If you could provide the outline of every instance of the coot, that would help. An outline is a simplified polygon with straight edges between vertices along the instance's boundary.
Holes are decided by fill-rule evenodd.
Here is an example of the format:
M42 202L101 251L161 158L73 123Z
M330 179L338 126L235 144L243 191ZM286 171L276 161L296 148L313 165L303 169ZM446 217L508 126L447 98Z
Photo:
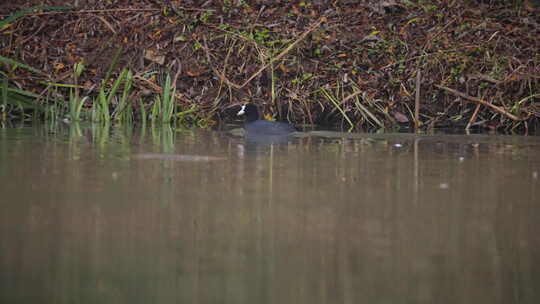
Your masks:
M274 121L262 120L260 119L259 114L257 107L253 104L247 103L249 104L243 104L240 110L237 114L238 116L245 115L245 123L244 127L247 135L252 136L286 135L297 130L291 125L287 123Z

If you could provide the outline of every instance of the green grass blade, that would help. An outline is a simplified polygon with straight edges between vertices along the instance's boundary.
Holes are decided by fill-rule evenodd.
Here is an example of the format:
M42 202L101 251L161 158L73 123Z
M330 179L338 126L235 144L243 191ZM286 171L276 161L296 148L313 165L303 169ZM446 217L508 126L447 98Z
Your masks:
M131 89L131 88L133 81L133 75L131 71L127 71L126 75L125 73L124 89L122 93L115 117L115 119L120 121L125 120L126 120L130 117L131 113L129 113L130 109L130 105L128 100Z
M45 75L45 73L37 69L23 63L21 63L12 59L1 56L0 57L0 62L1 62L5 63L14 67L18 67L40 74Z
M107 105L110 105L112 101L112 100L116 95L116 91L117 93L118 89L126 76L128 71L126 70L128 69L123 69L119 76L118 77L113 84L113 85L108 95L107 100Z
M6 18L0 21L0 30L1 30L18 19L25 16L25 15L38 11L53 11L72 10L73 8L74 7L66 6L42 6L40 7L36 7L20 10L15 12Z
M41 106L38 105L33 102L34 100L18 94L8 94L7 100L7 104L15 105L20 107L21 109L32 110L42 110Z
M13 93L21 95L32 98L38 98L41 96L30 91L22 90L13 88L9 88L7 89L8 93Z
M89 97L87 96L83 98L79 101L79 102L78 106L77 106L75 114L76 114L76 117L80 119L80 117L82 110L83 106L85 102Z
M105 118L109 116L109 113L107 101L107 97L105 91L106 90L102 87L99 91L98 96L96 109L95 116L96 121L101 121L107 119Z
M86 88L82 85L70 84L59 83L49 82L39 81L38 83L49 86L67 88L76 88L81 89Z
M103 83L107 83L112 73L119 61L120 56L122 53L123 49L121 48L122 47L118 48L112 60L108 70L107 71L105 78L104 77Z
M172 89L171 80L170 76L168 73L167 75L165 83L163 90L162 106L161 113L162 111L161 122L166 123L171 121L173 116L174 108L175 93L176 89Z
M152 123L156 123L154 122L159 119L161 112L161 99L159 95L155 95L155 96L151 112L151 115Z
M3 77L2 86L2 100L3 110L2 112L6 110L8 93L8 81L7 77Z
M139 99L140 108L140 112L142 124L144 126L146 126L147 113L143 102L142 98Z

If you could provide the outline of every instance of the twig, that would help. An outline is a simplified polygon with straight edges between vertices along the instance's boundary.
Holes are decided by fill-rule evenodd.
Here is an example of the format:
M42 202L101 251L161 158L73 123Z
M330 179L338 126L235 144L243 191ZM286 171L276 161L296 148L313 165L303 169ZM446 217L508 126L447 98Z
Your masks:
M482 74L478 73L479 74L470 75L469 78L472 79L478 79L493 83L494 84L499 85L503 83L505 81L501 81L493 78L487 75Z
M454 95L461 97L466 100L478 103L485 106L490 108L499 113L504 115L513 120L517 121L521 121L522 119L510 113L503 108L492 104L485 101L479 98L470 96L461 92L455 90L450 88L438 85L434 86L438 88L446 91Z
M100 20L110 29L113 34L116 34L116 32L114 28L106 19L101 16L95 16Z
M41 12L28 14L25 16L40 16L44 15L63 14L80 14L97 13L101 13L124 12L148 12L148 11L152 12L157 12L161 11L161 9L155 8L126 8L122 9L112 9L90 10L81 10L61 11Z
M223 71L225 72L228 66L228 61L233 50L236 44L237 40L233 40L231 45L228 50L227 54L224 60L223 67ZM219 97L221 96L221 92L223 87L224 79L220 78L219 88L215 98L214 105L217 105L219 101ZM210 58L207 49L206 39L204 39L204 43L206 48L207 61L211 67L214 72L215 73L217 72L216 71L210 63ZM228 89L231 90L229 85Z
M351 99L362 93L362 91L360 90L357 91L352 93L344 98L341 102L341 104L345 103L347 101L350 99Z

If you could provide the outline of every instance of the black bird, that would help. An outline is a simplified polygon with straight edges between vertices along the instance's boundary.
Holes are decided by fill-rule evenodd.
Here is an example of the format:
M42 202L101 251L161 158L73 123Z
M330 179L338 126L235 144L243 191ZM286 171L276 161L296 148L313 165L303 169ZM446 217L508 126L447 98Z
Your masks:
M247 104L243 104L240 110L237 114L239 116L245 115L245 123L244 127L247 134L247 136L253 137L254 136L284 136L296 131L294 127L288 123L264 120L260 120L259 112L257 108L254 104L248 103Z

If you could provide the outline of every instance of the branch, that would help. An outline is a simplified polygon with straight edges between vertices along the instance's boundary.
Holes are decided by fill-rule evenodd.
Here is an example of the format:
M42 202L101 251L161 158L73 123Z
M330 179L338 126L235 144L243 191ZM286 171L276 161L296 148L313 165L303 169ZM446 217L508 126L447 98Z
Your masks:
M506 116L511 119L517 121L519 121L524 120L510 113L503 108L492 104L485 101L479 98L470 96L466 94L447 87L436 85L434 86L438 88L446 91L452 94L460 97L466 100L478 103L492 109L497 112Z

